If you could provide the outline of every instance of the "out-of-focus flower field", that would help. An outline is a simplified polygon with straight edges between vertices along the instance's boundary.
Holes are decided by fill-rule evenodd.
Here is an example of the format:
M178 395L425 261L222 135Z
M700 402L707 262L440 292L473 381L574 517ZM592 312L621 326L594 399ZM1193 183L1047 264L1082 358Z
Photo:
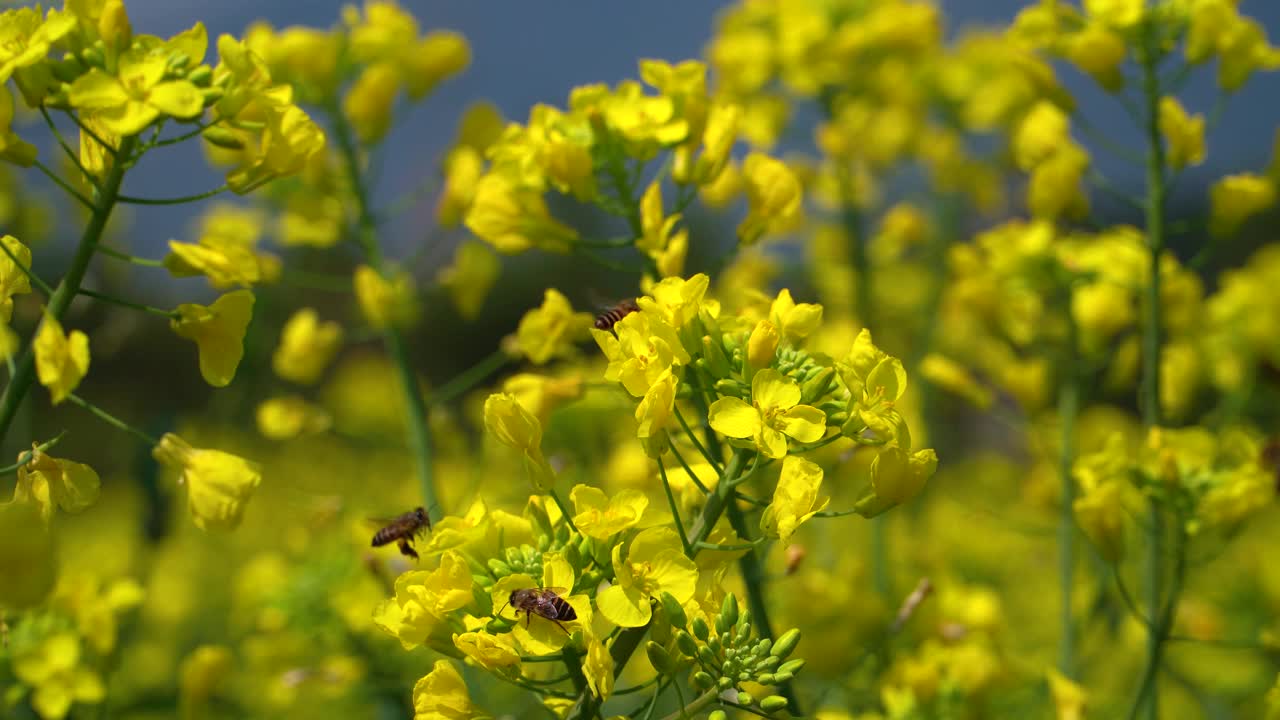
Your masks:
M435 111L456 118L456 140L406 188L380 180L392 129L471 63L468 39L385 0L349 6L326 27L255 25L213 38L197 16L175 37L148 35L120 0L70 0L0 12L0 360L0 439L11 454L0 481L0 718L637 718L817 717L823 720L1280 719L1280 410L1280 244L1274 243L1280 156L1273 137L1249 138L1255 161L1204 181L1214 130L1240 89L1280 66L1280 52L1237 0L1040 0L996 28L957 30L929 0L740 0L723 8L699 58L636 61L632 79L575 87L510 119L487 101ZM131 195L130 175L177 144L197 145L223 184L188 196ZM148 255L145 214L181 204L190 232ZM388 230L406 212L431 219L409 244ZM167 282L187 301L158 308L147 288ZM1212 82L1217 100L1201 108L1185 90Z

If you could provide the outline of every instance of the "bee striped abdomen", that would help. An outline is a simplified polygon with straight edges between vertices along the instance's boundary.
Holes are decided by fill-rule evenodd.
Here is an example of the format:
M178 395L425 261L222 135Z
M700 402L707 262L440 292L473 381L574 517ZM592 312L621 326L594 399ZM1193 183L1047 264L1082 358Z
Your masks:
M555 617L550 619L566 621L577 620L576 610L564 599L556 596L549 602L555 613Z
M614 325L628 315L639 310L638 305L634 299L627 299L612 308L597 316L594 323L594 327L601 330L611 331Z

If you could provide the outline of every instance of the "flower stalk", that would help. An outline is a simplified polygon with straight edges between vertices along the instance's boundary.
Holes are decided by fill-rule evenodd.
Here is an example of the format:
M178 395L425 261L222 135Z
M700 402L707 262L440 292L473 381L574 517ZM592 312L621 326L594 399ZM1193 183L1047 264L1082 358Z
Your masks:
M59 322L64 317L72 301L80 292L81 286L110 216L117 202L118 194L137 139L129 136L121 142L99 191L94 192L93 209L67 271L50 298L46 310L46 314ZM17 362L15 372L0 397L0 444L5 439L16 415L18 409L34 381L34 352L29 346Z

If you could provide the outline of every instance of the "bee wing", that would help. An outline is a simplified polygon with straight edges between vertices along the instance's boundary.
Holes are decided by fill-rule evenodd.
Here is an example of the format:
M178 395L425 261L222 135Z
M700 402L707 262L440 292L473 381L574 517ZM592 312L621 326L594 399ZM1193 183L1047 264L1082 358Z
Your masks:
M567 596L569 592L568 588L558 587L545 587L536 589L541 593L552 593L558 596Z

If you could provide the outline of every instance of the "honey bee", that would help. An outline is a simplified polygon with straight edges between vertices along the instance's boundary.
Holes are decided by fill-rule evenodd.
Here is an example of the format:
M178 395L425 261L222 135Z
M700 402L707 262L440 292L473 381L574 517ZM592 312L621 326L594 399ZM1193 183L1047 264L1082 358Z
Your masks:
M526 616L526 627L531 621L532 616L536 615L553 622L568 634L568 631L561 622L577 620L576 610L558 594L567 591L562 588L528 588L511 591L508 602L501 608L504 609L509 605L515 609L517 617L522 610ZM499 610L499 616L503 610Z
M631 313L639 311L639 307L635 299L626 299L600 314L595 318L594 327L601 330L612 331L615 324Z
M431 529L431 523L427 511L422 507L418 507L413 510L383 521L385 525L375 533L370 546L377 547L396 542L402 555L418 560L419 556L411 545L417 536Z

